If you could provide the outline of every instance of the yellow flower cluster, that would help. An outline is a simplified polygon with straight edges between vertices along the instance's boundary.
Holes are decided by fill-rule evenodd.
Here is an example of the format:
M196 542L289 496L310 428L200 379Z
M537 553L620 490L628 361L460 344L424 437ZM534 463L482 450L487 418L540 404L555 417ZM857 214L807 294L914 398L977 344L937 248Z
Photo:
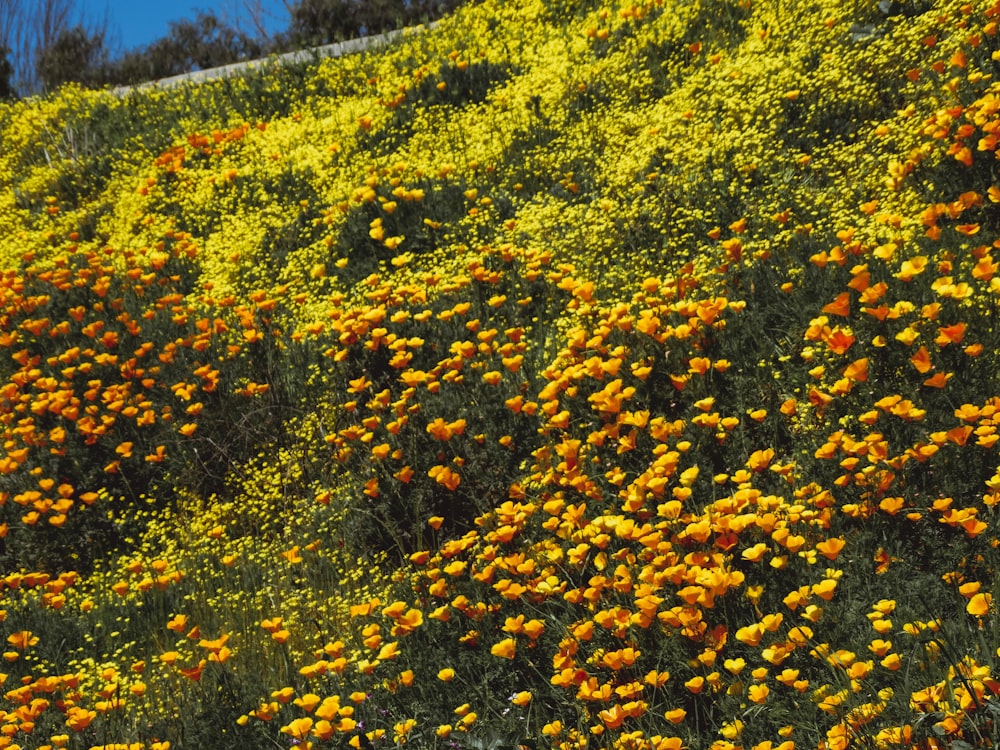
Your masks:
M89 92L70 87L43 98L0 105L0 437L0 748L337 747L605 747L625 750L963 747L995 741L999 690L993 584L1000 558L998 267L999 6L943 0L925 6L805 2L484 0L381 51L167 91Z

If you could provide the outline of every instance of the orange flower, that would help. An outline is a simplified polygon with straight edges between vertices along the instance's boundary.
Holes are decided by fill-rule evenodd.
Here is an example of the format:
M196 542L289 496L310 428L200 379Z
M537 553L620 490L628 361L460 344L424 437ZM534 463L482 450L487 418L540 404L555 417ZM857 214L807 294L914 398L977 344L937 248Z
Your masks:
M626 717L626 714L620 705L616 704L609 708L601 710L598 715L603 724L610 729L614 729L620 726Z
M839 355L844 353L852 346L856 339L849 329L843 329L838 327L834 329L828 334L823 337L831 351Z
M899 272L895 274L895 277L905 282L908 282L917 275L923 273L928 264L928 258L925 256L916 256L913 258L902 262Z
M144 459L147 462L154 463L152 462L158 463L163 462L166 458L166 449L164 445L159 445L155 447L154 452L145 456Z
M704 375L711 365L710 359L703 357L692 357L689 361L689 367L688 372L692 374ZM709 409L711 405L709 404Z
M420 609L410 608L397 619L397 624L393 629L393 634L407 634L412 632L423 624L423 614Z
M701 693L704 687L705 682L705 678L701 676L695 676L684 683L685 686L691 693L696 694Z
M66 713L66 724L75 731L82 731L87 728L97 715L95 711L84 709L78 706L71 706Z
M828 578L812 586L811 589L813 594L826 601L830 601L832 598L837 585L837 580Z
M168 651L161 654L159 658L162 663L169 665L173 665L181 655L176 651Z
M816 550L820 552L823 556L830 560L836 560L846 543L844 539L837 537L828 539L816 544Z
M669 709L664 713L664 717L670 722L677 725L683 721L687 714L686 710L682 708Z
M532 619L524 623L523 633L532 640L536 640L544 632L545 626L543 621L536 619Z
M828 314L846 317L850 317L850 304L851 298L849 292L842 292L836 297L834 301L823 307L821 312Z
M938 372L923 381L922 384L929 387L938 388L944 388L947 384L949 380L953 377L953 373Z
M963 340L966 329L966 323L960 322L953 325L947 326L943 326L939 329L939 333L934 342L939 346L945 346L952 343L957 344Z
M910 361L919 373L923 374L928 372L933 366L931 362L929 353L925 346L921 346L917 352L910 358Z
M491 654L501 658L513 659L516 654L516 640L513 638L506 638L495 644L491 648Z
M773 449L769 448L764 450L757 450L752 453L746 463L747 467L756 472L760 472L764 471L773 459L775 454Z
M428 470L428 476L451 491L455 490L461 482L461 478L459 474L453 471L449 467L437 465Z
M606 652L601 659L601 664L611 669L616 671L628 666L632 666L641 653L629 647L615 651Z
M873 558L876 563L875 571L877 575L885 573L893 562L897 562L898 559L890 556L884 549L880 547Z
M443 419L438 417L426 426L426 431L438 440L447 441L451 439L455 433L447 422Z
M179 633L184 633L187 627L188 617L183 614L177 614L166 625L167 629Z
M220 638L212 640L206 639L200 639L198 645L201 647L212 652L219 652L225 645L228 640L229 636L228 634L223 634Z
M196 666L185 668L179 668L182 675L194 681L199 681L202 675L206 662L203 658Z
M751 625L739 628L735 634L735 638L742 643L755 648L761 640L763 632L759 624L755 623Z
M974 422L979 418L981 411L979 408L971 404L966 403L962 405L954 410L954 416L966 422Z
M313 720L309 717L303 717L292 720L288 725L282 727L280 731L296 739L305 739L308 735L313 726Z
M16 649L24 651L35 645L39 642L39 638L33 634L30 630L23 630L13 633L7 637L7 641Z
M532 693L529 691L520 691L511 698L511 702L518 706L523 707L528 705L531 701L533 697Z
M898 671L902 665L902 659L899 654L892 653L885 656L880 662L881 666L891 671Z
M843 373L844 377L857 382L863 382L867 381L868 375L868 369L869 359L866 357L854 361L846 367Z
M967 613L977 617L982 617L989 613L992 601L992 594L984 593L976 593L969 601L966 606Z
M386 661L395 659L399 655L398 642L392 642L382 646L377 656L378 661Z

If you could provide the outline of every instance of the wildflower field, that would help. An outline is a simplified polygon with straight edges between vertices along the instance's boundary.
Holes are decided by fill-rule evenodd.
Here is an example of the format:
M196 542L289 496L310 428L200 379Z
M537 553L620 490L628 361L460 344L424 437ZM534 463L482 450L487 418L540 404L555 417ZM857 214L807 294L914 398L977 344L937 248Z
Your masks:
M145 750L224 748L620 748L624 750L969 749L1000 744L1000 622L992 589L1000 564L1000 163L1000 3L948 1L792 0L482 0L379 51L296 66L263 65L240 78L119 94L70 88L0 108L0 749Z

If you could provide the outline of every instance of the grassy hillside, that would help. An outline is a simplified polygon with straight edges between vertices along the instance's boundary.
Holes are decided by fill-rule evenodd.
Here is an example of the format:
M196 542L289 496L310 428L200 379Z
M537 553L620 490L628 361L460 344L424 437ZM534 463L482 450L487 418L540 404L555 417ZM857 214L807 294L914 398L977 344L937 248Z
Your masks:
M0 108L0 430L0 684L0 748L511 748L733 749L990 748L1000 739L1000 631L992 595L1000 547L1000 333L998 329L1000 194L995 155L1000 139L998 4L698 0L689 3L485 0L382 51L181 88L113 94L70 89Z

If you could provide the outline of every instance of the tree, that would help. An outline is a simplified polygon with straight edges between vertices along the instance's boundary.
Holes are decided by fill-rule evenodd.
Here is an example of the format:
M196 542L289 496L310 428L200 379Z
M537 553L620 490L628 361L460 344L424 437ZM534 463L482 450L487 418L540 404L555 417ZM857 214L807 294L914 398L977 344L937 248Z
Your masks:
M323 45L346 39L376 34L438 18L459 6L461 0L299 0L289 8L290 25L280 42L284 48L298 48Z
M40 53L51 46L62 33L69 29L74 0L0 0L0 47L9 50L9 61L13 69L11 80L14 87L23 93L36 92L42 84L36 67Z
M14 72L13 66L8 58L10 50L5 47L0 47L0 101L14 99L18 96L14 88L12 79Z
M257 57L264 53L265 47L263 43L222 22L211 12L201 12L195 19L172 22L167 36L153 42L144 48L126 53L105 67L102 79L105 83L131 84L164 78L196 70L203 70Z
M262 47L261 43L223 23L212 12L201 12L194 21L171 22L168 39L173 43L175 50L185 56L186 70L197 69L206 69L256 57L261 54Z
M44 89L51 90L67 82L74 82L86 85L93 85L99 83L107 56L102 32L88 32L81 24L62 31L50 44L39 51L36 63L37 74Z
M274 13L268 9L263 0L224 0L221 10L221 20L238 31L258 40L264 40L265 45L270 35L268 28L268 20L274 20Z

